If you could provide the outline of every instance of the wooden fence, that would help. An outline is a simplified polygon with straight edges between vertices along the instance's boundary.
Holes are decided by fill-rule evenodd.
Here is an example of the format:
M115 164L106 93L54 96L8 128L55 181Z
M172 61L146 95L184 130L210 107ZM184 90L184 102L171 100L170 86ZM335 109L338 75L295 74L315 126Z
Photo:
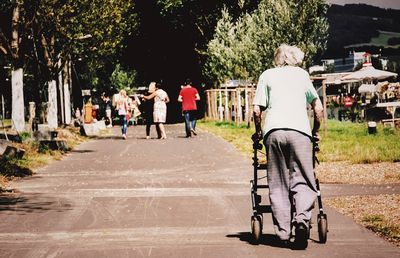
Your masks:
M244 122L248 124L252 121L252 115L253 111L252 104L254 98L255 90L255 86L250 85L248 86L239 86L235 88L227 88L229 87L214 89L206 90L207 104L206 118L212 120L219 121L234 122L239 124Z

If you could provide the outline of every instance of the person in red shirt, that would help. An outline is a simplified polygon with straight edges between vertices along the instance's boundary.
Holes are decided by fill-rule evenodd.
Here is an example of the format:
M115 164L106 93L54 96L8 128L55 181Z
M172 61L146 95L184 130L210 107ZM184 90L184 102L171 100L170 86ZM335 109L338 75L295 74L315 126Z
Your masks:
M193 87L191 82L190 79L187 79L179 94L178 98L178 102L182 102L182 111L185 121L185 126L186 136L187 138L191 137L191 134L197 135L195 128L196 126L196 118L197 106L196 101L201 99L197 90L197 89Z
M344 98L344 106L348 109L350 109L353 105L354 100L353 99L350 95L346 94L346 96Z

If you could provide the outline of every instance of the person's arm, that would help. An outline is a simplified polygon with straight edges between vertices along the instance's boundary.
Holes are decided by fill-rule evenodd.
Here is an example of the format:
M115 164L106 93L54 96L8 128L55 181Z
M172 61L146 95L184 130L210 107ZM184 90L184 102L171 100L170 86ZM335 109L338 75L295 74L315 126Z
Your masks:
M181 95L179 95L178 98L178 102L183 102L183 99Z
M169 96L167 95L164 101L165 103L169 103L170 101Z
M320 139L319 129L320 129L321 122L323 118L323 107L321 102L319 98L315 98L311 103L311 107L312 107L314 113L314 117L312 135L316 141L319 141Z
M200 100L200 97L198 93L196 93L195 98L196 100Z
M143 96L144 99L147 100L153 99L156 95L156 91L154 91L151 95L147 96Z
M252 139L254 142L259 141L262 139L262 133L261 120L261 116L262 112L260 106L256 105L254 105L253 108L253 112L255 127L255 132L252 136Z
M260 142L258 141L262 140L263 135L261 123L262 119L262 111L265 110L268 105L269 105L268 100L269 99L267 95L268 94L267 85L263 74L262 74L259 79L257 85L256 92L253 101L253 115L255 126L255 132L252 136L252 140L255 142Z

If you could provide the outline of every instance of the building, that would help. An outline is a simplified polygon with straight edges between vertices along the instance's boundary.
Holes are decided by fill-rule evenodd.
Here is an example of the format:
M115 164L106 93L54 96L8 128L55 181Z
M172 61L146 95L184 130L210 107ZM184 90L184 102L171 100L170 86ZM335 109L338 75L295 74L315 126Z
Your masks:
M327 71L339 73L344 72L349 72L353 71L356 67L364 62L370 55L369 53L363 52L356 52L352 51L354 52L350 52L348 57L332 59L325 59L321 60L323 64L324 70Z

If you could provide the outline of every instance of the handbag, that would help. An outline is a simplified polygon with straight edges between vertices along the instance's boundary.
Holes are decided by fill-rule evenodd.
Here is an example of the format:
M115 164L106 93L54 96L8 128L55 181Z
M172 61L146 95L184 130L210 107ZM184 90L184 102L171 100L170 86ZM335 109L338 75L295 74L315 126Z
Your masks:
M134 111L134 117L136 118L141 115L141 113L138 107L136 106L133 107Z
M130 107L128 103L126 101L124 104L126 112L126 120L128 121L130 120L132 116L132 112Z

